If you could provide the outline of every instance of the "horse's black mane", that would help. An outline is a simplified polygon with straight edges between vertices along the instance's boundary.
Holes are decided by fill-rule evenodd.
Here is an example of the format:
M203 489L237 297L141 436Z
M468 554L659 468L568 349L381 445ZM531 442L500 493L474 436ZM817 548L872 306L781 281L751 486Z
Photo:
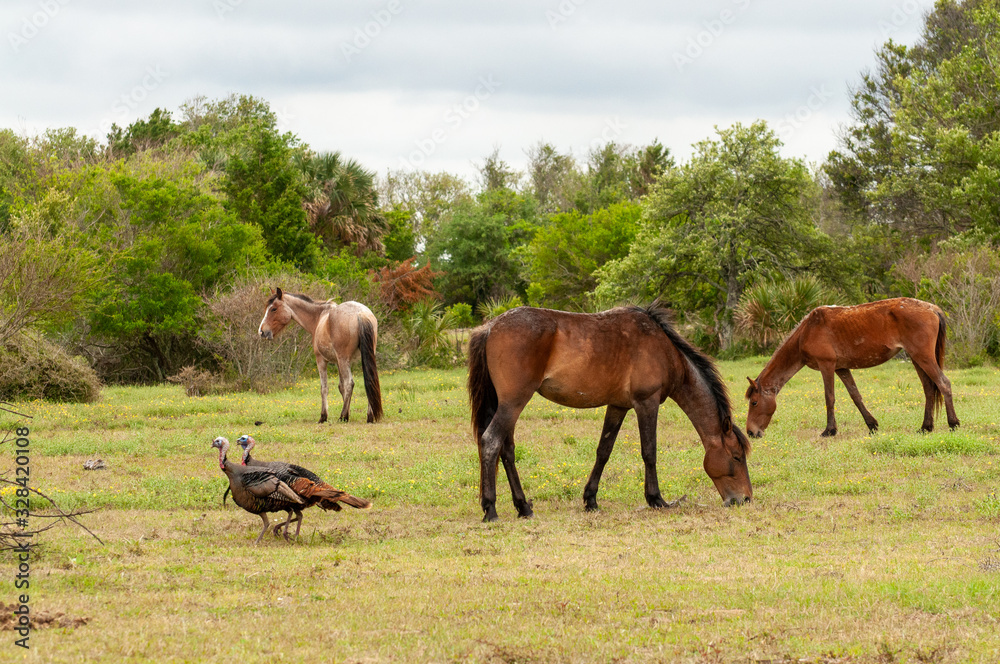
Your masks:
M283 295L297 298L305 301L309 303L315 303L312 298L304 294L288 293L284 293ZM268 299L267 304L270 305L277 298L277 294L274 294Z
M728 419L744 453L748 454L750 450L750 443L739 427L732 423L732 408L726 385L713 361L680 335L673 327L669 320L669 311L656 301L646 308L632 307L635 311L643 313L653 320L664 332L672 343L692 364L708 385L716 406L720 424L725 428L725 423Z

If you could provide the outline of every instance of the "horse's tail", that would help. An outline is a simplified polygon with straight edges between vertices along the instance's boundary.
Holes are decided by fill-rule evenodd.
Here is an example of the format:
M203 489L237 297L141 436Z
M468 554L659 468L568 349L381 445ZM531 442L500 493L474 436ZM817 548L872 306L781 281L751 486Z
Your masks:
M939 322L939 326L936 340L935 353L935 358L939 369L943 371L944 367L946 350L946 320L943 312L940 310L936 311ZM931 381L935 406L935 416L943 403L943 395L935 383Z
M469 367L468 388L473 431L478 445L485 431L497 410L498 406L498 397L488 369L486 355L486 346L490 331L490 327L483 327L472 331L469 343L468 363Z
M361 363L366 395L368 400L368 422L379 422L383 416L383 407L375 351L375 330L373 324L364 317L358 316L359 332L359 347L361 358Z

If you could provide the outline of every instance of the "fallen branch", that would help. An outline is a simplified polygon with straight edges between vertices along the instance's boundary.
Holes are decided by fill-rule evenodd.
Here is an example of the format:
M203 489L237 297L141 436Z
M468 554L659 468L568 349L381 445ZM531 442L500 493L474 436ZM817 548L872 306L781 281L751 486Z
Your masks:
M67 512L60 507L53 498L33 487L26 487L0 474L0 489L10 486L26 490L48 501L55 514L34 512L29 509L25 518L55 519L44 527L31 530L18 529L17 521L7 522L0 522L0 552L12 550L24 550L22 540L34 537L65 521L71 522L86 532L103 545L103 541L77 518L96 511L96 509L75 510ZM18 510L16 506L8 504L0 492L0 503L15 514L22 510ZM9 437L9 431L0 444L6 443ZM38 545L33 542L26 547L33 548Z

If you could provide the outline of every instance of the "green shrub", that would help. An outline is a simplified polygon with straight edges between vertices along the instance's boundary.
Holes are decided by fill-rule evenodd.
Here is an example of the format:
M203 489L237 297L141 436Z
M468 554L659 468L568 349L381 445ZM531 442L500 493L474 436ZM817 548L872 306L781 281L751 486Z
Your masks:
M475 321L473 314L472 306L467 303L458 303L446 308L446 315L450 315L456 327L463 328L467 328L475 326Z
M741 298L735 313L738 332L746 339L758 346L757 350L766 350L776 345L811 311L818 306L842 303L840 296L825 288L813 275L781 283L760 283L745 292Z
M524 305L519 296L515 295L511 295L505 297L491 298L479 304L477 308L477 313L483 318L484 322L495 318L509 310Z
M98 398L101 384L94 370L81 359L72 357L60 347L40 339L36 340L19 335L0 343L0 399L6 400L39 398L54 401L90 403Z
M441 367L454 366L461 361L448 333L457 327L452 310L446 311L437 303L429 298L413 305L408 316L402 320L403 332L409 343L411 364L422 366Z

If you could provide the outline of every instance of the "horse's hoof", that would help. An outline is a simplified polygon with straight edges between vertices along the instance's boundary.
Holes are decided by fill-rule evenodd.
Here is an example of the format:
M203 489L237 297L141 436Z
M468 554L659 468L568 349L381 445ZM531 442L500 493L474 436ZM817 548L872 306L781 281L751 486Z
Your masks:
M872 435L878 431L879 425L877 421L874 421L874 422L868 425L869 429L869 431Z
M585 506L585 512L594 512L599 511L599 507L596 498L584 498Z
M821 437L831 437L837 435L837 431L836 427L831 429L827 429L825 430L821 433Z
M533 518L533 511L530 509L526 510L528 511L523 512L519 512L518 517L524 519L528 519Z
M327 420L327 416L326 414L322 414L318 422L318 424L322 424L326 422Z
M344 422L348 422L349 420L349 416L342 415L339 419L339 421Z
M658 494L658 495L651 497L647 496L647 502L650 508L660 509L669 507L669 505L663 500L662 496Z
M956 420L954 423L949 423L950 431L954 431L960 426L960 422Z
M918 432L919 433L924 433L922 434L930 433L934 430L932 425L923 425Z
M496 521L499 519L496 511L494 502L484 500L480 503L484 513L483 522L486 523Z

